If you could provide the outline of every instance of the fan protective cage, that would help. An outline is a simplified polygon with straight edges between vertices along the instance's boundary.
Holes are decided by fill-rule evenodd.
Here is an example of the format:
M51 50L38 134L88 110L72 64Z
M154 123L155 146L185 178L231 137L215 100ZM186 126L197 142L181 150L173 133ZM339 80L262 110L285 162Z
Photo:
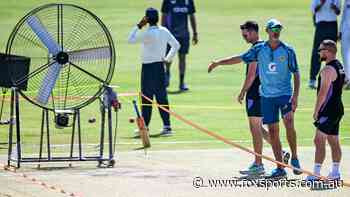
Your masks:
M7 43L6 53L15 55L28 57L31 59L29 73L27 77L28 82L27 91L19 90L20 94L27 100L40 107L50 110L70 110L79 109L91 103L103 93L104 87L110 83L113 75L115 63L115 52L113 40L108 30L101 20L91 12L78 6L70 4L48 4L39 7L31 11L18 22L11 34ZM39 89L45 88L47 78L55 83L50 92L47 103L39 102L38 95L41 93ZM57 75L53 80L50 71L54 66L58 66ZM57 51L53 50L47 43L57 45ZM49 37L50 42L44 43L42 37ZM30 21L34 21L40 26L30 25ZM38 36L39 31L47 32L42 36Z

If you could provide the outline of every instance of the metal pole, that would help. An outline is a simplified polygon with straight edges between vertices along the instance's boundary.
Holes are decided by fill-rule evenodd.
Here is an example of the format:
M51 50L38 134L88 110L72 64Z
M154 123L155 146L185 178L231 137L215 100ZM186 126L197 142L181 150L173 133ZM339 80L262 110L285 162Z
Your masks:
M112 134L113 136L112 131L112 115L111 108L112 107L108 106L108 128L109 140L108 138L109 142L109 160L113 159L113 144L112 140L113 138Z
M105 108L102 100L101 103L101 107L100 105L101 109L100 107L101 113L101 127L100 142L100 159L104 158L103 157L104 145L104 137L105 121Z
M76 112L75 110L73 117L73 125L72 129L71 144L70 151L70 155L71 159L73 157L74 141L75 134L76 120Z
M3 106L4 108L5 95L6 93L3 88L2 93L3 94L2 97L1 105L0 112L0 122L2 122Z
M45 109L46 118L45 116L46 121L47 137L47 146L48 160L51 160L51 151L50 140L50 136L49 121L49 114L47 109Z
M78 133L78 138L79 154L79 159L82 160L82 149L81 136L81 132L80 117L80 113L79 109L75 112L77 113Z
M9 130L8 147L8 166L12 165L11 164L12 147L13 143L13 132L14 116L14 88L11 88L11 93L10 110L10 123Z
M15 104L16 122L15 120L16 128L16 134L17 140L16 144L17 148L17 167L20 168L21 156L21 138L20 125L19 108L19 104L18 93L16 88L14 88L15 100Z
M45 111L43 108L42 113L41 129L40 140L39 155L39 163L42 157L43 143L44 128L45 124ZM39 165L38 167L40 167Z

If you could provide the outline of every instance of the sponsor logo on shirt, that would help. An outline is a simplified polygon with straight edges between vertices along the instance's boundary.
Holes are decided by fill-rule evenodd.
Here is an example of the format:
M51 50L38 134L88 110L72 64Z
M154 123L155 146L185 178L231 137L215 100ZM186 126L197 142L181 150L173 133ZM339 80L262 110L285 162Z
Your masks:
M174 7L173 10L174 13L188 13L188 8L186 7Z
M170 0L171 4L175 4L176 2L176 0L171 0L171 2Z
M282 62L286 61L286 56L280 56L279 59L280 62Z
M269 71L266 72L269 74L277 74L277 67L275 63L273 62L271 62L268 66Z

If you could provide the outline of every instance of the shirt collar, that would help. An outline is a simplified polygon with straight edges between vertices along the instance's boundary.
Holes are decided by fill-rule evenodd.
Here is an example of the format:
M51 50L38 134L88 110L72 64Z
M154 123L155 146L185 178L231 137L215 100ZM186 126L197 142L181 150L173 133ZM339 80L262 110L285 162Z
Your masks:
M160 28L156 25L154 26L149 26L148 29L156 29Z

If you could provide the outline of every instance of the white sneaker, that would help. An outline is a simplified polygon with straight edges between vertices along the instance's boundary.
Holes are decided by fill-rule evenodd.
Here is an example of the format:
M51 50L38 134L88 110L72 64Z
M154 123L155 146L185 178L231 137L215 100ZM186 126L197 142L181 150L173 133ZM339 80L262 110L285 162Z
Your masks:
M164 137L171 136L172 136L174 132L172 130L169 126L168 128L163 128L160 133L160 136L166 136Z
M265 172L263 164L261 164L259 165L254 163L250 165L247 169L241 170L239 172L240 174L245 175L254 176L258 176L264 174L265 174Z
M340 180L340 176L341 178L340 173L333 173L331 171L327 177L328 180Z
M317 177L313 175L308 175L305 179L306 182L310 182L319 181L321 180Z

